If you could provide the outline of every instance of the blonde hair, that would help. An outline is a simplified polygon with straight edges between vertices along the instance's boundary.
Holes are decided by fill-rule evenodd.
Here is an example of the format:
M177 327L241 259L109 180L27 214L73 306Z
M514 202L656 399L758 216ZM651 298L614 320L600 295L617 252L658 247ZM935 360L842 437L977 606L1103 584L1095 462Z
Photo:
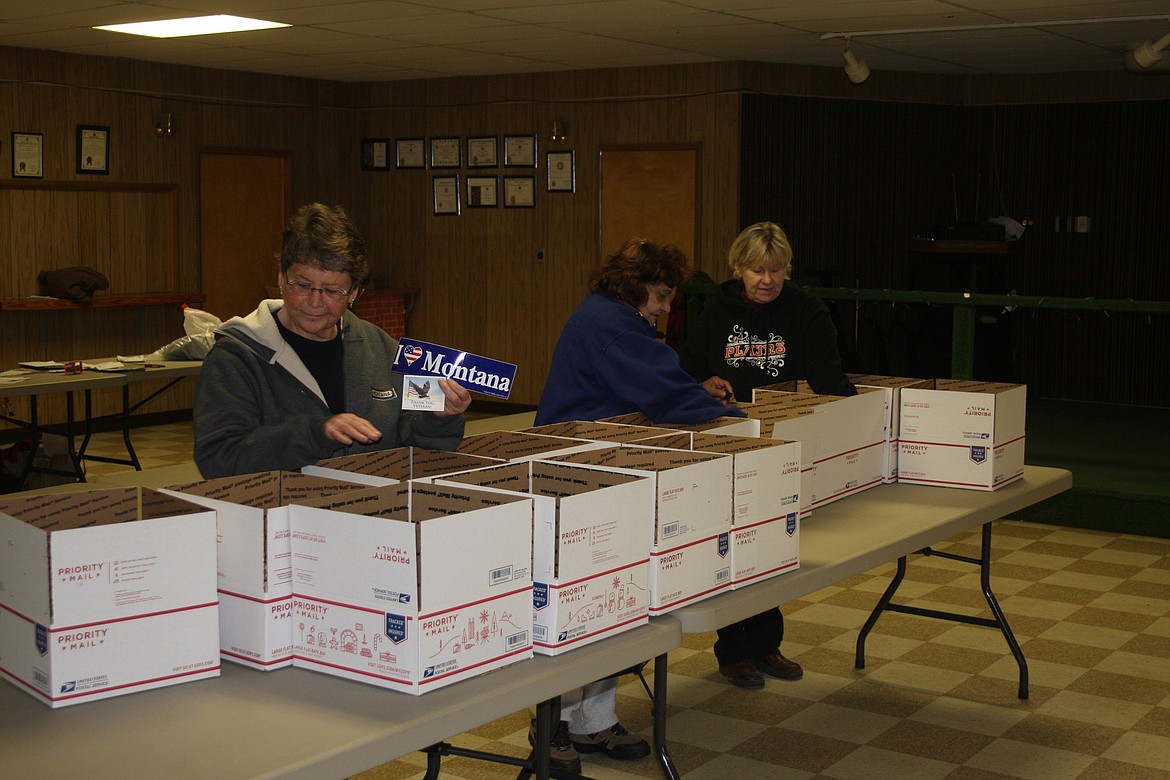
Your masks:
M793 256L793 249L784 231L774 223L765 221L756 223L743 230L736 238L729 249L728 263L737 278L745 269L760 268L783 270L786 279L791 278L791 271Z

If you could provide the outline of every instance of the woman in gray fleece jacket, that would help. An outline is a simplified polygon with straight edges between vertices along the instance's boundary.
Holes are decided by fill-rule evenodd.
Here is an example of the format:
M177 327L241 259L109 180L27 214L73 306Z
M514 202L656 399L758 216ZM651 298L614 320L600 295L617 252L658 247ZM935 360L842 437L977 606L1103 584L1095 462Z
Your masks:
M231 319L216 331L216 345L208 354L197 386L194 409L195 461L206 479L276 469L294 470L328 457L409 445L453 450L463 438L464 412L471 401L468 391L452 380L437 380L445 396L444 412L401 411L403 376L390 369L399 343L379 328L348 311L368 277L364 242L343 208L314 203L300 208L284 229L278 281L283 298L263 301L252 314Z

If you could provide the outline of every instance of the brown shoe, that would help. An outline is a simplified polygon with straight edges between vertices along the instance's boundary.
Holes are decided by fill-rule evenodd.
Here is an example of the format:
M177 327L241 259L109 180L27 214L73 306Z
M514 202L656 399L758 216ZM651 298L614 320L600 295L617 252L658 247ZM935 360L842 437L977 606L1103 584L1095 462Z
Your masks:
M756 690L764 688L765 682L754 661L750 659L733 664L727 665L720 665L720 673L735 686L751 690Z
M803 670L800 664L785 657L778 652L756 657L754 661L754 666L758 671L775 678L787 680L793 680L800 679L803 675Z

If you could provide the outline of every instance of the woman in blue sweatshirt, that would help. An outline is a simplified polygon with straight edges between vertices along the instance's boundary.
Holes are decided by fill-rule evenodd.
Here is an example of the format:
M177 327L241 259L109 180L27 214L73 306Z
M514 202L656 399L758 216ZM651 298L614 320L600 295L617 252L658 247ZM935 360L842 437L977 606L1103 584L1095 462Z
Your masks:
M687 281L687 257L673 245L661 246L643 239L631 239L594 271L589 280L590 293L569 318L560 335L535 419L537 425L576 420L594 420L638 411L658 423L702 423L724 416L744 416L740 410L725 407L720 399L730 395L730 385L716 386L710 394L680 367L678 355L657 337L657 319L668 315L675 291ZM580 773L579 753L603 752L615 759L634 760L650 754L648 742L626 731L616 716L616 677L601 680L562 696L561 721L552 741L551 762L554 768Z

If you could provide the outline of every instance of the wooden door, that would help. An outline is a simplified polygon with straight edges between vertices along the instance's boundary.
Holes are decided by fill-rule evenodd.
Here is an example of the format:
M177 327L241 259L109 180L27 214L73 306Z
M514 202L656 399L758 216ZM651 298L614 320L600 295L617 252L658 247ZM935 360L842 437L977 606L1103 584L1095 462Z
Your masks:
M699 217L698 211L699 151L698 146L665 148L655 147L602 149L600 157L600 258L613 254L628 238L639 237L661 244L675 244L691 261L693 267L696 263L695 250L698 245Z
M285 152L216 150L202 152L200 158L200 221L202 288L205 309L224 320L251 312L266 295L266 288L277 284L281 231L291 212L291 155Z
M690 146L602 149L600 157L599 260L615 252L631 237L644 238L661 245L674 244L687 256L693 269L699 266L695 251L699 244L699 147ZM659 335L677 347L668 336L671 319L679 323L685 307L680 297L670 318L659 319Z

